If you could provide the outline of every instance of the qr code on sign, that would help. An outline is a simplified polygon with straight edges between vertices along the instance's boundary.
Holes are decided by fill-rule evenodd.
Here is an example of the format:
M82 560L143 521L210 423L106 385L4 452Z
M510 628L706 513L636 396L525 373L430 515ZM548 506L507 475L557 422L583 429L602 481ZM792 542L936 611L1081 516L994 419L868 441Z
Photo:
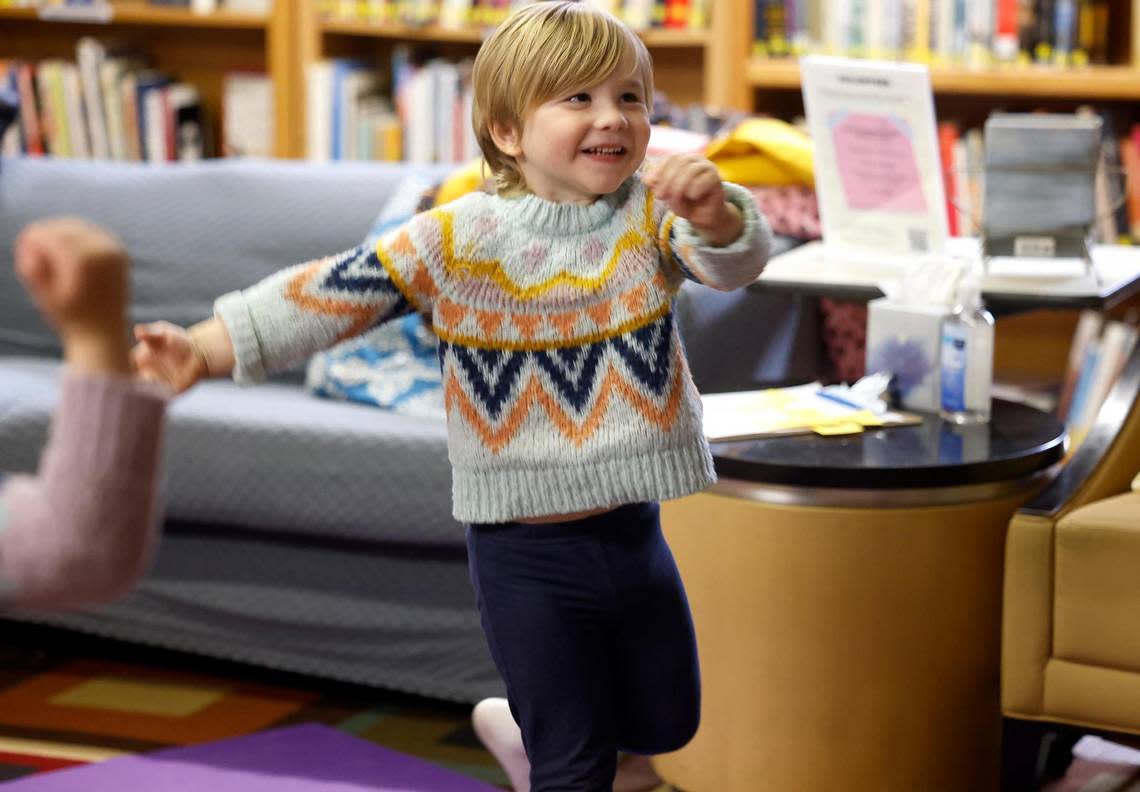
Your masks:
M924 253L929 251L929 237L927 229L921 228L910 228L907 232L910 252Z

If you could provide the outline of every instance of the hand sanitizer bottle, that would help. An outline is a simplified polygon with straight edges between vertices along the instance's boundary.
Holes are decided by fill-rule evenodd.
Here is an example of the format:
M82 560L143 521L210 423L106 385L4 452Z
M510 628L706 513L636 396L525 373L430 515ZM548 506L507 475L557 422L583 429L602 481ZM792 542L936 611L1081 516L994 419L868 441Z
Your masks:
M982 305L979 278L969 276L959 287L957 303L954 312L943 321L941 349L941 418L955 424L971 424L989 421L993 367L994 318Z

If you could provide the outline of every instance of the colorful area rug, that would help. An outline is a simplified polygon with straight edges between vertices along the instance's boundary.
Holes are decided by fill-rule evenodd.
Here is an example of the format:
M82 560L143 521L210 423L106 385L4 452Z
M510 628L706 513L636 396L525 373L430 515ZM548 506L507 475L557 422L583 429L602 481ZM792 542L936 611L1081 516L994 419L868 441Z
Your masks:
M164 792L382 792L493 792L496 788L415 758L398 753L321 724L303 724L187 747L174 748L143 755L131 755L20 779L6 786L14 792L119 792L130 789L160 790Z
M494 787L507 788L506 776L479 743L469 724L470 707L215 661L177 653L152 650L16 622L0 621L0 783L128 755L152 755L175 746L195 746L302 724L319 724Z

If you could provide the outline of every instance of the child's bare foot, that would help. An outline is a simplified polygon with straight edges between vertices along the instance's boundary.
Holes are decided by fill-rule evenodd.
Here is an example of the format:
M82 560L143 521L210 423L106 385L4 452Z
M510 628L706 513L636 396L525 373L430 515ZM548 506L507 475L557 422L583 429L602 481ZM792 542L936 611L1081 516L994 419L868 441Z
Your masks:
M478 703L473 710L472 717L473 726L478 738L499 763L507 775L514 792L529 792L529 782L530 764L525 752L520 730L511 713L506 698L488 698Z
M500 698L490 698L477 703L472 715L474 730L483 744L505 770L514 792L529 792L529 779L530 765L525 752L519 727L515 722L506 699ZM655 789L663 783L652 767L650 757L633 754L623 756L619 762L612 792L647 792Z
M650 757L636 754L627 754L619 762L612 792L646 792L656 789L665 782L657 775L652 765Z

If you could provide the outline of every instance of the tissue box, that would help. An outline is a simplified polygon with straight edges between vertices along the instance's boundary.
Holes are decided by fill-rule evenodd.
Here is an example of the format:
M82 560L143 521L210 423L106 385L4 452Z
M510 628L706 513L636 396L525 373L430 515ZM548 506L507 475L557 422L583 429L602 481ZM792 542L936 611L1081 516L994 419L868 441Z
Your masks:
M881 298L869 303L866 342L866 373L885 371L892 375L892 392L897 394L902 408L936 413L940 408L940 353L942 322L950 312L942 306L917 306L903 305Z

